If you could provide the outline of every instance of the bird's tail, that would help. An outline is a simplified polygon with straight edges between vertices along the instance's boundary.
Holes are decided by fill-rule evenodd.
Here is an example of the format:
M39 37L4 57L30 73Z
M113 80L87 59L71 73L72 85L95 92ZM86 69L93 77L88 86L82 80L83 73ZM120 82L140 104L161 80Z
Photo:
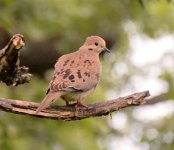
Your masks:
M37 114L41 111L46 108L55 100L59 98L62 94L62 92L54 92L52 93L48 93L43 100L39 106L36 110L36 114Z

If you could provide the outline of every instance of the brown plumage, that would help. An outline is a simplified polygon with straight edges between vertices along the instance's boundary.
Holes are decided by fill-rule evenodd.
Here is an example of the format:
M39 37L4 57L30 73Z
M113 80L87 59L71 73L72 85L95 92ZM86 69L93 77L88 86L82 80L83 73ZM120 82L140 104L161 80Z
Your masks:
M37 107L36 113L38 113L49 106L53 101L61 97L68 105L70 101L76 101L78 106L79 105L89 108L88 107L87 105L83 103L83 101L86 97L90 96L95 89L99 81L101 73L101 66L99 58L99 54L104 51L109 51L106 47L105 41L100 37L98 36L91 36L86 39L86 40L84 44L76 51L72 53L67 54L60 57L55 65L55 70L54 75L49 85L49 86L46 97L43 100L38 108Z

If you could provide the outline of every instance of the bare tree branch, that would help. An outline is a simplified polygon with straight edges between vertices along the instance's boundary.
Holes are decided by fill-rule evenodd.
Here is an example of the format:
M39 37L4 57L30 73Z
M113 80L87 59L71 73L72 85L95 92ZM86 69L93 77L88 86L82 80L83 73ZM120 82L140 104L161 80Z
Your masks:
M88 109L81 107L77 107L77 109L74 105L68 106L51 106L38 114L35 113L36 108L39 106L39 103L29 102L25 101L8 99L0 98L0 110L18 114L28 115L36 117L46 118L51 119L68 121L79 120L86 118L104 116L102 115L107 115L115 111L117 111L121 109L126 107L140 105L145 103L145 98L149 96L150 96L149 91L142 91L144 92L135 93L131 95L126 96L117 98L118 99L92 104L90 104L90 109Z
M10 40L6 46L4 48L0 50L0 81L4 82L5 83L9 86L11 85L14 86L28 82L31 80L31 74L28 73L28 68L24 66L20 67L20 62L19 58L20 54L20 50L22 49L25 44L24 38L23 35L19 34L15 34Z
M158 95L148 98L146 105L150 105L155 104L160 102L164 102L165 100L172 99L173 97L170 98L170 96L168 92L164 93L162 93Z

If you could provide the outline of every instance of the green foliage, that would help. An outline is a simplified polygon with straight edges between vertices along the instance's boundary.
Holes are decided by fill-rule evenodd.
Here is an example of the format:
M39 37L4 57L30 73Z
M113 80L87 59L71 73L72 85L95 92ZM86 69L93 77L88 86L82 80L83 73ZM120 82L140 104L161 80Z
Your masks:
M24 35L26 39L26 44L30 40L34 41L48 39L56 36L60 37L59 42L56 46L56 49L63 54L78 48L87 36L96 34L105 38L112 43L111 48L113 53L109 56L103 54L103 75L100 83L96 91L89 99L86 103L91 103L95 101L105 99L105 92L111 90L115 92L119 95L125 90L134 91L136 83L132 82L132 78L139 75L146 78L151 66L155 64L150 64L146 66L139 67L131 61L129 47L130 38L125 26L127 22L133 23L136 27L138 33L154 38L171 33L174 31L174 7L173 3L166 0L151 0L145 1L141 0L126 0L118 1L112 0L108 1L100 0L51 0L47 1L37 0L0 0L0 25L6 28L9 32L13 34L18 32ZM89 149L94 150L109 149L108 142L103 142L109 137L115 137L129 136L126 132L124 134L119 131L114 132L108 124L107 118L88 119L83 121L69 122L54 121L50 120L33 118L28 116L15 115L4 112L0 112L0 149L7 150L24 150L39 149L46 150L50 149L55 150L87 150ZM162 125L158 128L152 123L146 124L133 118L131 110L124 111L129 118L129 126L136 124L141 124L144 128L143 134L138 143L145 142L149 144L150 149L162 149L173 150L174 141L169 144L164 144L161 137L170 131L174 133L172 118L164 119ZM8 87L1 83L0 90L1 97L8 98L40 102L44 97L49 81L34 75L32 82L27 84L16 87ZM169 69L167 70L161 61L154 65L163 70L157 78L165 82L168 87L166 100L174 98L174 84L173 71ZM157 128L159 134L153 141L146 138L146 128ZM57 104L59 105L64 103L58 101ZM121 74L124 68L126 71ZM170 57L173 57L170 52ZM27 52L29 49L25 49Z
M48 149L56 149L61 148L66 150L73 149L71 150L82 149L86 150L91 149L99 149L97 139L107 133L108 130L106 124L106 119L95 119L72 122L66 122L34 118L25 116L10 114L5 112L1 112L0 115L1 120L0 121L0 140L1 138L0 147L2 149L9 150L13 149L22 150L28 150L37 148L45 150ZM0 91L2 92L1 96L15 99L22 99L28 101L36 101L40 102L45 94L45 89L47 89L47 83L42 81L38 78L33 78L32 83L23 85L16 88L9 88L5 86L0 86ZM61 105L61 102L57 102L57 104Z

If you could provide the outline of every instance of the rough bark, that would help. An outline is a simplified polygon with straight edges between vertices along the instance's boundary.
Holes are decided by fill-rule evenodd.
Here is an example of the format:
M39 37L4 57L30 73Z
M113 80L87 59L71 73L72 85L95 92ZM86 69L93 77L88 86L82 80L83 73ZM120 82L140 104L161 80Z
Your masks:
M79 120L86 118L95 117L97 117L110 114L115 111L131 106L141 105L145 103L145 98L149 96L150 96L149 91L142 91L144 92L135 93L127 96L116 98L118 99L112 100L90 104L90 109L88 109L81 107L77 107L77 109L74 105L68 106L51 106L48 108L42 111L38 114L35 113L36 108L39 106L39 103L29 102L25 101L8 99L0 98L0 110L18 114L28 115L36 117L46 118L51 119L68 121Z
M27 83L31 80L31 75L32 74L28 73L28 68L24 66L20 66L20 61L19 57L20 55L20 51L23 47L25 44L24 38L23 35L19 34L15 34L10 40L6 46L2 49L0 51L0 81L4 82L5 83L9 86L12 85L12 86L16 86L20 84Z

